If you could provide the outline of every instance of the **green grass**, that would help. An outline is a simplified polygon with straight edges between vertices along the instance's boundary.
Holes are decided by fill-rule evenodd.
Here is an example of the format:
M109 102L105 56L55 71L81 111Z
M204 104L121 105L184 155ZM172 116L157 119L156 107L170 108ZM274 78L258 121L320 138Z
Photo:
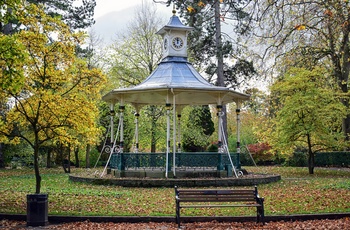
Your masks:
M63 169L41 169L42 181L41 192L49 194L49 215L91 215L114 216L175 216L174 188L127 188L116 186L93 185L85 183L72 182L68 180L68 175L63 173ZM315 169L315 175L309 175L307 168L283 167L247 167L248 172L278 174L282 177L281 181L274 183L258 186L259 192L265 199L265 215L282 215L312 213L331 213L350 212L350 170ZM22 214L26 213L26 194L33 193L35 189L35 181L33 169L0 169L0 213L13 213ZM251 208L214 208L212 209L185 209L181 212L185 215L255 215L255 210ZM73 169L73 173L82 171L82 169Z

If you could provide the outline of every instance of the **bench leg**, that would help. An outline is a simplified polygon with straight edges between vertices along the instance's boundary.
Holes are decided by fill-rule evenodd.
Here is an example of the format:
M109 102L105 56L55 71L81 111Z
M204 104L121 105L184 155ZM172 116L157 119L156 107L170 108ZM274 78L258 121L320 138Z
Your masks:
M180 209L179 204L180 203L176 202L176 224L178 224L178 228L180 228Z
M257 207L257 223L262 222L263 226L265 222L264 219L264 208L262 205L261 207Z

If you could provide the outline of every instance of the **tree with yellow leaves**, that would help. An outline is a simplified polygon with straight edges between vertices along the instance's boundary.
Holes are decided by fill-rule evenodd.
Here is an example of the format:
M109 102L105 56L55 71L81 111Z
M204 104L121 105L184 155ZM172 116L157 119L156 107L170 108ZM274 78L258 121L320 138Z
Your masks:
M1 88L1 95L5 98L9 98L12 103L5 119L0 120L0 137L11 143L18 143L19 139L25 140L33 149L36 184L35 192L40 194L41 182L38 161L40 148L49 142L63 144L67 146L70 144L75 145L82 141L92 144L99 140L100 131L96 124L98 116L98 109L96 105L102 85L105 81L105 77L98 69L89 69L86 63L75 56L75 48L84 38L83 34L74 33L58 18L47 16L39 5L25 4L16 13L18 19L25 29L18 33L18 40L24 47L24 52L27 58L22 63L25 80L19 92L8 91Z
M346 144L342 138L341 121L347 114L346 107L340 102L339 98L341 94L329 87L327 78L328 72L326 68L316 68L312 70L308 70L303 68L291 68L283 77L272 85L271 90L271 99L276 103L272 103L277 112L274 117L265 124L265 132L260 133L260 137L264 137L264 140L271 145L273 149L282 154L290 154L297 149L305 149L308 157L308 162L309 174L313 174L315 165L315 153L321 151L338 151L344 148L344 144Z
M334 83L333 87L341 90L344 96L340 100L348 109L350 108L349 91L350 61L350 2L346 0L341 1L337 0L312 1L291 0L279 1L263 0L251 1L251 10L255 13L256 25L254 32L258 39L258 43L256 47L264 47L264 52L261 56L263 57L262 63L270 63L274 62L282 73L291 66L306 67L310 70L316 66L327 66L331 74L328 79ZM350 141L350 112L342 121L342 129L345 140ZM274 75L276 74L276 68L271 68Z

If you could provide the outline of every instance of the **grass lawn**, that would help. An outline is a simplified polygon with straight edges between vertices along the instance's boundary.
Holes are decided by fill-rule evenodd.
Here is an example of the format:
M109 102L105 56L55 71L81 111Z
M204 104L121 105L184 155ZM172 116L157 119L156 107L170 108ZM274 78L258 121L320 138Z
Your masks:
M41 192L49 194L49 215L82 215L121 216L175 216L174 188L128 188L113 186L92 185L84 183L71 182L61 168L57 169L46 169L41 169L42 181ZM314 213L333 213L350 212L350 170L325 169L315 168L315 175L309 175L307 168L283 167L246 167L248 172L281 174L282 178L279 182L258 186L260 196L265 197L265 215L280 215ZM35 181L33 169L0 169L0 213L7 213L26 214L26 194L35 192ZM182 210L182 215L213 215L220 216L235 215L255 215L255 208L214 208L212 209L186 209ZM72 169L72 173L87 169Z

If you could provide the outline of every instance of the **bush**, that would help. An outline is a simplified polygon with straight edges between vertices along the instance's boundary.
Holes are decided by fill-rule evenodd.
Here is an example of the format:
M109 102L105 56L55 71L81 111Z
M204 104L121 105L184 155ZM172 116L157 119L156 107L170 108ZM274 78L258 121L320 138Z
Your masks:
M319 167L327 167L331 166L338 167L350 167L350 152L320 152L315 154L315 165Z
M319 153L315 153L315 167L331 167L329 166L338 167L350 167L350 152L317 152ZM308 157L307 153L298 151L299 152L294 152L291 156L287 158L285 164L283 164L287 166L298 167L304 167L308 166Z
M271 149L271 148L268 144L264 143L257 143L253 144L250 144L246 146L251 154L252 154L254 159L257 163L265 165L266 164L270 164L273 162L274 158L274 154L270 151Z
M308 157L306 153L304 152L294 152L292 155L287 158L284 165L286 166L297 167L304 167L308 166Z

